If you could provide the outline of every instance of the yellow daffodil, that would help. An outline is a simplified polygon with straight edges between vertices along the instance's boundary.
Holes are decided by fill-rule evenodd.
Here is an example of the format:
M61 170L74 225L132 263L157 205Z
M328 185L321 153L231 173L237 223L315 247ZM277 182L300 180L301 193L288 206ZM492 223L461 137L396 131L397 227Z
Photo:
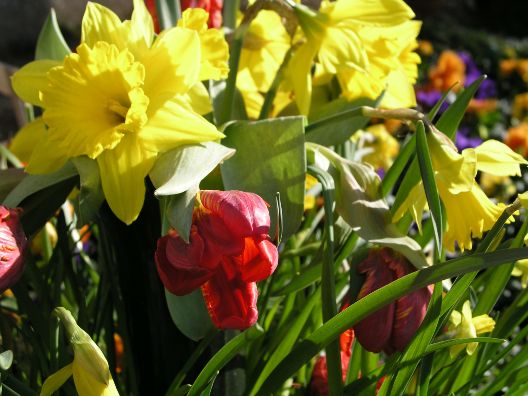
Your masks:
M491 332L495 326L495 321L486 314L473 317L469 301L465 301L460 312L454 310L451 314L448 329L449 334L454 338L474 338L481 334ZM456 356L465 348L468 355L472 355L478 346L478 342L471 342L466 345L464 344L455 345L450 348L450 354L452 358Z
M443 246L450 251L455 251L455 241L461 250L472 248L472 237L480 238L484 232L490 229L501 214L504 208L504 204L494 204L484 193L474 179L478 170L499 176L520 175L520 164L528 164L524 158L514 152L505 145L495 140L489 140L474 149L466 149L460 155L451 141L444 135L439 132L431 132L427 136L438 191L445 208L447 224L443 239ZM395 221L401 218L406 211L410 211L416 223L420 228L423 211L426 207L426 197L421 181L411 191L407 198L395 212L393 219Z
M381 169L388 170L399 151L399 143L388 131L384 124L377 124L368 127L365 131L359 131L354 134L352 139L358 145L358 149L364 151L365 154L362 156L361 161L372 165L374 169Z
M208 32L197 26L195 13L187 17L186 22L192 29L179 26L163 32L155 38L152 20L142 0L134 0L134 10L131 19L123 22L110 10L97 3L88 3L82 23L82 39L75 52L65 57L63 61L40 60L28 64L14 75L12 81L15 92L26 101L43 108L43 115L22 129L14 140L13 151L29 164L26 169L28 173L48 173L58 169L71 157L86 156L97 161L106 200L117 217L129 225L136 219L143 205L145 190L144 178L150 171L158 154L182 145L219 139L224 136L214 126L198 114L206 111L208 98L200 82L201 79L222 77L225 73L225 66L216 55L207 52L210 45ZM219 42L215 32L211 41ZM32 148L27 149L28 142L33 142Z
M408 21L414 17L412 10L401 0L393 0L385 1L377 0L366 2L359 0L339 0L334 2L324 1L317 12L298 4L294 7L301 27L306 36L306 42L297 49L289 65L289 78L293 86L297 106L302 114L308 114L312 90L311 71L314 60L317 61L320 74L338 75L341 83L345 82L344 91L352 95L352 84L362 84L361 93L366 94L370 82L366 83L363 79L359 78L357 82L350 82L354 71L358 71L371 78L379 78L378 74L374 72L376 63L392 62L385 58L389 47L399 40L386 41L383 37L389 37L392 33L383 33L385 28L395 27ZM400 49L390 59L395 59L406 52L407 45L399 45ZM413 37L416 26L409 29ZM381 90L377 90L376 97L385 88L383 84ZM396 70L392 64L390 70ZM403 30L408 29L404 25Z
M66 333L72 346L74 354L74 359L72 363L64 367L47 378L42 387L41 396L46 396L51 395L59 389L66 381L72 375L79 396L110 396L119 395L109 370L109 366L102 352L97 345L84 330L79 327L70 312L64 308L59 307L54 310L54 314L59 317L65 328Z
M512 271L512 276L516 276L521 278L521 282L522 288L526 288L528 284L528 259L523 259L525 260L520 260L516 262Z

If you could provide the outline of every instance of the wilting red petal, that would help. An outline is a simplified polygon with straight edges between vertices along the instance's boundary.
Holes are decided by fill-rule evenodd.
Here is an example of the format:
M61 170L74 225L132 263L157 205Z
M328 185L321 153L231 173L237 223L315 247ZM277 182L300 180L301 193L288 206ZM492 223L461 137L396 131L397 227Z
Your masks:
M237 256L241 254L244 248L244 239L234 235L231 231L225 224L222 218L214 213L199 210L195 210L194 221L205 244L203 262L203 266L208 267L215 267L219 261L221 261L222 256Z
M214 274L213 270L201 266L202 258L204 247L204 242L193 225L191 231L189 244L185 243L174 230L166 235L158 239L155 257L158 273L166 289L176 295L184 295L189 293L201 286L204 283Z
M211 279L202 286L202 291L206 305L212 320L216 327L220 329L237 329L242 330L252 326L258 320L257 302L258 292L255 282L244 282L238 277L228 280L225 272L219 269Z
M239 191L226 191L206 190L200 192L200 199L204 207L220 217L232 234L242 238L245 237L254 236L268 233L270 225L270 220L268 208L266 202L257 194Z
M366 350L377 353L382 351L386 346L390 339L392 330L395 310L395 304L391 303L370 315L354 326L354 331L357 338L360 343ZM357 272L362 274L366 274L366 278L358 296L358 300L395 280L394 273L385 262L381 260L375 249L369 254L368 258L358 265Z
M9 209L0 205L0 293L9 288L18 281L23 271L23 267L24 261L23 254L27 244L26 238L19 220L20 209Z
M275 271L278 261L278 253L277 248L269 239L269 235L265 234L258 237L249 237L244 239L244 249L241 255L234 258L234 263L239 270L242 280L248 282L257 282L267 278Z
M394 322L389 348L385 352L390 353L395 350L399 351L403 351L411 340L424 319L431 296L431 290L426 287L402 297L396 301L396 306Z

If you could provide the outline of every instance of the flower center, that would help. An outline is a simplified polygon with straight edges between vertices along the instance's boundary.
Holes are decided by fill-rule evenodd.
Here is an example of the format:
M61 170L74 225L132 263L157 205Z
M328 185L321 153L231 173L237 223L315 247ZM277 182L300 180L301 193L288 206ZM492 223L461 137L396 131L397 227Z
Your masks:
M48 85L40 94L45 109L43 117L50 133L50 138L55 140L73 156L85 154L95 159L103 150L114 148L126 133L136 133L148 122L146 113L149 101L142 88L145 76L145 70L142 64L135 61L133 55L126 49L121 51L114 45L100 41L91 48L85 44L78 45L77 52L66 57L63 64L50 70L48 74Z

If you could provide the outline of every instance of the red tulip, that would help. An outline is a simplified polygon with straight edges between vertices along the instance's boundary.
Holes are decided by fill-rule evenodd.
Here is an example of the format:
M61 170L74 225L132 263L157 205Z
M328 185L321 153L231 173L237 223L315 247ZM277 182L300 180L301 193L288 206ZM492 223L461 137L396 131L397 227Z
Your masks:
M19 217L20 209L9 209L0 205L0 293L11 287L15 283L17 282L21 275L23 270L23 255L27 242L26 238L19 221Z
M182 0L180 4L182 12L188 8L201 8L208 12L209 16L208 23L209 28L220 28L222 25L222 16L223 0ZM145 0L147 8L153 19L155 31L159 34L160 29L155 0Z
M398 351L403 351L421 324L426 312L431 295L431 288L425 287L400 298L370 315L354 326L354 330L359 342L366 350L377 353L383 351L388 354ZM415 270L405 257L388 248L370 250L368 258L358 265L357 272L361 274L366 274L366 279L358 295L358 299L362 298L385 285L410 273Z
M155 256L159 275L166 288L175 295L183 295L201 287L210 316L217 327L242 329L252 326L258 318L256 303L258 294L255 282L265 279L273 273L278 263L278 252L268 236L270 221L267 205L258 195L239 191L201 191L199 195L201 203L193 212L193 222L188 245L173 231L159 239Z
M313 396L326 396L329 394L328 385L328 373L327 369L326 356L319 356L314 367L310 383L310 390L309 394ZM341 364L342 380L345 381L352 352L352 347L355 336L354 331L351 327L340 335L340 346ZM346 309L349 305L348 301L345 301L341 307L340 311Z

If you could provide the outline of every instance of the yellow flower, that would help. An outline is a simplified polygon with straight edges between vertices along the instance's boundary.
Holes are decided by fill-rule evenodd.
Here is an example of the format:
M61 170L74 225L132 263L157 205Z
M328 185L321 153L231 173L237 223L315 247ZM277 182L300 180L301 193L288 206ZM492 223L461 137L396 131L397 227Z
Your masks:
M337 77L343 91L343 96L350 100L356 99L360 97L377 98L385 90L381 106L387 108L416 107L416 100L413 85L417 81L418 71L417 66L421 60L418 54L414 51L417 47L417 37L421 27L421 22L415 21L407 21L396 26L378 27L367 26L359 30L359 34L364 44L369 61L368 66L363 69L353 68L340 68L337 72Z
M59 389L72 374L77 392L81 396L110 396L119 395L110 373L108 364L102 352L97 345L84 330L79 327L70 312L64 308L59 307L54 310L54 314L59 317L63 324L73 349L74 355L73 363L69 364L47 378L42 387L41 396L46 396L51 395Z
M388 170L399 151L399 143L387 130L386 126L383 124L378 124L367 127L365 131L359 131L354 134L352 139L358 143L359 149L368 150L362 157L361 160L366 163L372 165L374 169L380 169Z
M26 101L43 108L43 115L21 130L15 139L13 149L28 165L26 170L30 173L48 173L59 169L68 159L79 156L86 156L97 161L100 172L103 190L109 205L118 218L128 224L136 219L143 205L145 190L144 178L150 171L158 154L182 145L219 139L224 136L215 127L199 115L207 106L199 78L215 78L224 72L213 71L218 63L202 61L214 59L203 53L204 41L196 30L180 27L170 29L155 37L151 18L142 0L134 0L134 10L131 20L122 22L112 11L96 3L88 3L82 24L82 40L75 52L65 57L62 62L43 60L30 63L14 75L12 81L15 92ZM207 76L206 69L212 74Z
M317 61L320 68L319 74L340 75L341 84L350 77L347 73L358 71L368 76L372 73L372 79L379 76L371 71L371 63L382 62L387 53L389 42L385 42L383 38L378 39L386 27L393 27L402 24L414 17L412 10L401 0L393 0L385 1L377 0L366 2L359 0L339 0L335 2L323 1L320 11L313 11L301 5L296 5L295 10L299 18L299 23L306 36L306 42L297 49L289 65L289 78L293 86L296 101L301 114L307 114L310 108L311 93L312 89L311 72L313 61ZM357 81L362 85L361 91L366 91L371 81ZM380 50L382 51L377 58L371 58ZM345 91L351 87L348 83L344 87ZM392 65L391 70L396 70ZM380 89L377 94L381 93Z
M469 301L465 301L460 312L454 310L451 314L448 329L449 334L454 338L474 338L481 334L491 332L495 326L495 321L486 314L473 317ZM457 355L465 348L468 355L472 355L478 346L478 342L471 342L466 345L461 344L450 347L450 353L451 357L455 357Z
M525 260L520 260L516 262L514 267L512 271L512 275L515 276L521 277L521 282L522 288L526 288L528 284L528 259L523 259Z
M443 238L443 246L450 251L455 251L455 241L461 250L472 248L472 237L480 238L484 232L490 229L503 211L504 205L492 203L474 180L477 170L499 176L520 175L520 164L528 164L523 157L515 153L505 145L495 140L489 140L474 149L466 149L460 155L451 141L444 134L433 132L427 136L438 191L445 208L445 214L447 218L447 225ZM426 198L421 180L411 191L406 199L394 214L393 221L399 220L406 211L410 212L418 226L421 227L422 214L426 207Z

